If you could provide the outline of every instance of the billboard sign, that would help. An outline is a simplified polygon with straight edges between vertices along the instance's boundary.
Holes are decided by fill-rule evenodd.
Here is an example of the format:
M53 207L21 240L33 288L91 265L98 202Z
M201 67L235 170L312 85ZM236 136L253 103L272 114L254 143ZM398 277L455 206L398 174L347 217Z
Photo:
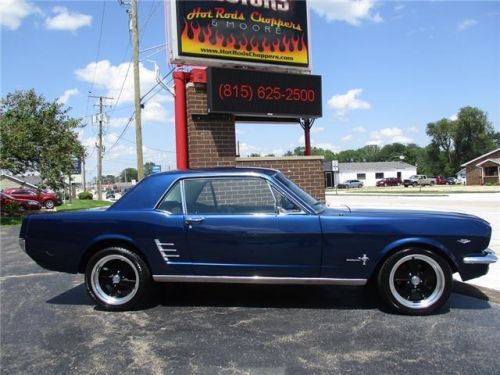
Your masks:
M305 118L317 118L322 116L322 105L321 76L267 72L247 72L235 69L213 68L208 68L207 85L208 113L230 113L242 116Z
M70 174L73 175L78 175L82 173L82 165L81 160L75 157L74 157L70 160L72 161L72 165L70 169Z
M305 0L170 0L169 28L171 45L170 63L216 66L254 65L276 70L291 69L310 70L310 49L307 5Z
M156 173L160 173L161 171L161 165L156 165L156 164L152 166L151 171L152 174Z

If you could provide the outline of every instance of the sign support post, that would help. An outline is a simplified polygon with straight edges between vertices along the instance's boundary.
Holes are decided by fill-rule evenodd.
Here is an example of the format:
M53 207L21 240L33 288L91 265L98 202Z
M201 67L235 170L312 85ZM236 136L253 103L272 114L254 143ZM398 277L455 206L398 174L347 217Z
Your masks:
M175 97L175 124L176 146L176 151L177 169L188 169L187 131L186 104L186 82L188 74L181 71L175 71L173 74Z

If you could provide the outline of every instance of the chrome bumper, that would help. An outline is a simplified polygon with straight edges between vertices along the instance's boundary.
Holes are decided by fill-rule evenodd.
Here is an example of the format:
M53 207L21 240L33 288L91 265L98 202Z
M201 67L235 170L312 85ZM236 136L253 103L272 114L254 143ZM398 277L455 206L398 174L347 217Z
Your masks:
M19 245L23 252L26 252L25 239L21 238L19 238Z
M488 248L489 249L484 250L482 255L476 254L471 255L463 258L463 263L466 264L491 264L497 262L498 258L494 251Z

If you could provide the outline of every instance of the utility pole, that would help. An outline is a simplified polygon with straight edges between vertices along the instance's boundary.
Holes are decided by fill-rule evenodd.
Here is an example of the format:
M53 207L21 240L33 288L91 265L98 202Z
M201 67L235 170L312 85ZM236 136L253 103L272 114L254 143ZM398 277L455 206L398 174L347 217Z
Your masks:
M138 181L142 180L144 176L143 161L142 135L141 118L141 104L140 85L139 62L139 32L138 27L137 4L137 0L131 0L131 8L130 12L133 54L134 87L135 115L136 150L137 160Z
M97 192L98 200L102 200L102 160L104 152L103 147L102 141L103 133L103 123L104 115L103 110L105 105L103 103L103 99L107 99L111 100L114 98L99 96L88 96L94 98L98 98L99 102L98 107L99 107L98 120L99 125L98 136L98 141L96 146L97 148L97 178L96 182L97 186Z

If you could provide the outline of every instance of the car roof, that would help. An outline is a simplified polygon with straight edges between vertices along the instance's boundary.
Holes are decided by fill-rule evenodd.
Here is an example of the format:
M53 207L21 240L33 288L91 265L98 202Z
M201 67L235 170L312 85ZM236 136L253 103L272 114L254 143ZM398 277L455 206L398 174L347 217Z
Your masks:
M174 175L179 177L183 176L206 175L211 175L216 176L220 174L236 174L249 173L264 174L270 176L274 175L280 171L275 170L275 169L255 167L219 167L215 168L191 169L180 170L176 170L165 172L157 173L149 176L149 177L170 175Z

